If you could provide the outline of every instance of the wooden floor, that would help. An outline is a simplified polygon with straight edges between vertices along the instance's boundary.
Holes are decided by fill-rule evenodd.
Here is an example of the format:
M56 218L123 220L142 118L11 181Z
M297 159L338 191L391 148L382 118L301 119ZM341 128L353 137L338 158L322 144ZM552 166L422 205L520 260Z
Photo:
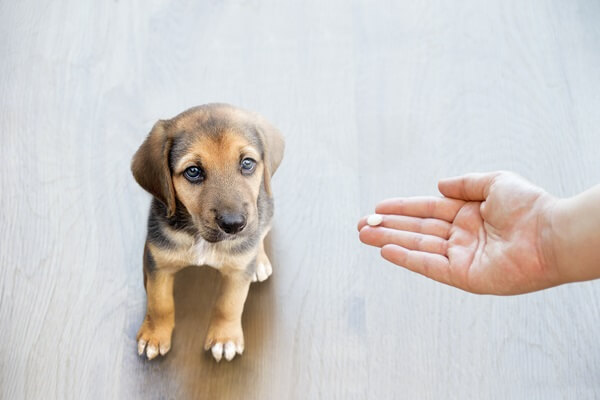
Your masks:
M293 1L38 1L0 1L0 398L5 399L534 399L600 398L600 281L560 287L540 293L508 298L471 295L407 272L380 259L378 252L359 243L355 226L359 217L371 211L377 201L390 196L436 194L436 179L465 172L504 169L515 170L559 196L569 196L600 182L600 4L597 0L549 1ZM146 310L141 261L149 196L134 182L129 170L130 158L157 119L171 117L190 106L217 100L261 112L285 133L288 151L274 180L276 215L269 248L275 271L269 282L252 285L244 316L246 353L231 363L216 364L201 348L219 281L218 272L204 268L186 269L176 279L176 330L171 354L150 363L136 354L135 334Z

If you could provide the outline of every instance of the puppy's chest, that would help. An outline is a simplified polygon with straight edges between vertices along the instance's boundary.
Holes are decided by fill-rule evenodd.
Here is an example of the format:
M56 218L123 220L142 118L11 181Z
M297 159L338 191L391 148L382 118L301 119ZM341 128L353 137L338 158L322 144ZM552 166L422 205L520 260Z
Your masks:
M248 257L248 255L233 255L229 249L227 243L211 243L199 238L193 246L191 250L193 259L195 260L195 264L200 266L203 265L209 266L216 269L229 268L234 268L236 269L245 268L247 264L251 261Z

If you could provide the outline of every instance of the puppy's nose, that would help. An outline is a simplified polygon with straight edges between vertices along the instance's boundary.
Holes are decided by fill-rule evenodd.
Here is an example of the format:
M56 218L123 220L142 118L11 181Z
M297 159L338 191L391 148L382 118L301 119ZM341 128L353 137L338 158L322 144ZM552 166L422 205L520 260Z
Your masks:
M219 227L226 233L230 234L234 234L239 232L245 228L246 224L246 218L244 215L235 213L224 213L220 214L216 217L216 221Z

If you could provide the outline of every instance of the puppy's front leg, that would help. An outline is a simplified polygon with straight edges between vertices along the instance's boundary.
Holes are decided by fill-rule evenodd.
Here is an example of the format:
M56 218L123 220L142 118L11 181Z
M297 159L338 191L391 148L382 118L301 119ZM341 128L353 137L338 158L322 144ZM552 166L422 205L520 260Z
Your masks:
M174 308L173 291L174 271L157 268L155 264L151 267L147 266L148 253L145 253L144 272L144 279L147 295L147 314L137 334L138 348L138 352L141 356L146 350L147 359L152 359L159 354L164 355L170 350L172 332L174 328L174 319L175 315ZM147 248L145 252L150 252Z
M248 292L250 284L250 276L244 271L224 272L219 296L217 300L212 318L209 327L205 343L205 350L211 349L212 354L216 361L220 361L223 356L229 361L234 358L236 354L242 354L244 350L244 339L241 320L244 305Z

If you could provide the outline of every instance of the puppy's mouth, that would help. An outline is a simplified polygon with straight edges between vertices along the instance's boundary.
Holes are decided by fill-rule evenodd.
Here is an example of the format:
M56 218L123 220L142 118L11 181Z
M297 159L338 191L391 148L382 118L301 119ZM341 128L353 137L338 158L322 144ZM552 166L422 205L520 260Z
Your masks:
M208 226L203 225L199 230L199 233L202 238L208 242L212 243L216 243L218 242L235 240L239 238L245 234L245 230L234 234L228 234L217 228L213 228Z
M206 227L200 231L200 236L205 240L209 242L214 243L222 241L227 239L227 236L230 236L221 231L220 230Z

